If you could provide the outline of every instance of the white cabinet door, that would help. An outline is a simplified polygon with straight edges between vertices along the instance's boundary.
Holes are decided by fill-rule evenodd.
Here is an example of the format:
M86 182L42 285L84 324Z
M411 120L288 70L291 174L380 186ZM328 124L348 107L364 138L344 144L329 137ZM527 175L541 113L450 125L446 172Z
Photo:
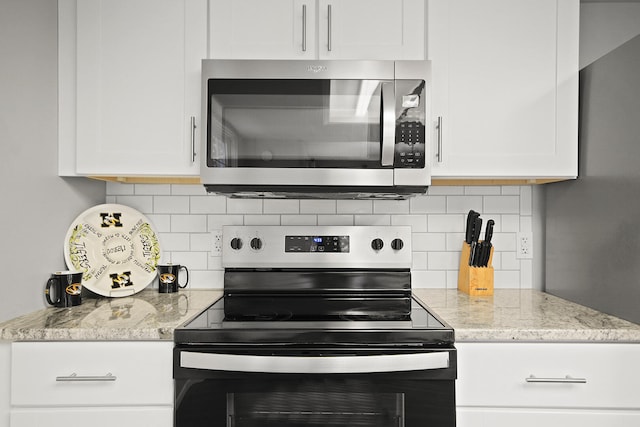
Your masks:
M499 408L457 408L457 427L541 427L628 427L640 425L640 411L577 410L523 409Z
M60 406L69 406L73 407L110 405L115 406L148 405L162 405L171 406L173 402L172 355L173 343L165 341L142 342L138 341L124 342L111 341L91 342L17 342L12 344L11 380L11 403L13 407Z
M9 341L0 341L0 378L4 379L0 381L0 426L7 425L9 417L11 374L11 346Z
M562 427L567 426L598 427L602 426L623 427L640 425L640 397L636 391L640 378L637 362L640 357L640 345L628 343L457 343L458 378L456 384L457 421L458 427L494 427L529 426Z
M383 60L420 60L425 58L425 0L318 0L319 9L318 30L318 50L320 59L360 59Z
M640 380L640 372L637 368L637 362L640 358L640 345L597 343L593 344L581 343L458 343L458 376L455 402L460 406L503 407L583 408L640 409L640 396L635 391Z
M316 55L316 7L315 0L246 0L242 1L224 0L210 0L210 34L211 58L222 59L314 59Z
M372 60L425 59L425 0L275 0L266 2L262 0L210 0L210 57L218 59L368 59Z
M69 342L40 341L36 342L16 342L11 344L11 368L7 383L11 390L11 406L8 418L12 427L52 426L79 426L108 427L116 425L124 427L145 426L169 427L173 425L173 405L174 395L172 374L173 354L173 343L168 341L129 341Z
M207 0L83 0L77 2L76 149L76 172L81 175L198 175L198 160L194 158L198 139L195 133L200 127L200 79L201 59L206 58Z
M433 82L433 103L432 118L442 117L442 141L439 145L434 134L433 177L537 178L572 177L577 176L578 36L579 1L573 0L430 0L428 14L428 58L432 60Z
M38 426L57 427L85 426L98 427L138 427L142 426L173 427L173 409L169 407L148 407L144 408L48 408L44 409L38 408L11 411L10 427L34 427ZM74 396L69 396L70 402Z

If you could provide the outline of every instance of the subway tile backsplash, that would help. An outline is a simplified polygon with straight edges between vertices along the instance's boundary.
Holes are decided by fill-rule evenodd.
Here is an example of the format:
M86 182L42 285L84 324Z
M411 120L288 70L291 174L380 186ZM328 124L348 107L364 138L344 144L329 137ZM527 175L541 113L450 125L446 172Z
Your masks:
M541 214L534 207L532 186L462 186L430 187L426 196L419 196L403 201L341 200L245 200L207 194L201 185L166 185L122 184L109 182L107 186L107 203L117 203L131 206L146 215L153 224L160 241L163 262L185 264L190 270L190 288L221 288L223 272L220 255L213 252L213 231L219 230L225 225L410 225L413 232L413 288L456 288L460 253L467 213L471 209L480 212L485 222L492 217L496 222L493 241L494 248L495 288L533 288L533 260L516 258L516 232L532 232L536 217Z

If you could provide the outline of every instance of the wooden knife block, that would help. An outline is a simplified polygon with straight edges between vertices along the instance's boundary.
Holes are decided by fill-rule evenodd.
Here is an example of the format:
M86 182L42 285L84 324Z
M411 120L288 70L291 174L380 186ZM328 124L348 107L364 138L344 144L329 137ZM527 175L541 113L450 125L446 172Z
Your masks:
M492 263L494 248L491 247L489 259L487 267L474 267L468 265L471 249L470 244L463 242L462 250L460 260L458 283L458 290L472 296L492 296L494 292L494 269Z

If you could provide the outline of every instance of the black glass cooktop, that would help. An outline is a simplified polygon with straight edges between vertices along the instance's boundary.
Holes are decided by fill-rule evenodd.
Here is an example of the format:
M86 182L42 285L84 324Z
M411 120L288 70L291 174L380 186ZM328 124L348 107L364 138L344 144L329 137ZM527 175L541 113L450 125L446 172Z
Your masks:
M350 301L353 308L338 312L312 316L292 314L286 311L272 312L262 310L255 315L246 310L242 316L229 315L229 309L225 310L225 297L219 300L191 321L176 329L174 333L174 342L184 344L254 344L310 345L314 344L357 345L421 346L446 345L454 344L454 330L416 300L409 297L408 301L399 305L397 310L385 310L381 311L359 310L358 301ZM232 303L235 299L229 298Z

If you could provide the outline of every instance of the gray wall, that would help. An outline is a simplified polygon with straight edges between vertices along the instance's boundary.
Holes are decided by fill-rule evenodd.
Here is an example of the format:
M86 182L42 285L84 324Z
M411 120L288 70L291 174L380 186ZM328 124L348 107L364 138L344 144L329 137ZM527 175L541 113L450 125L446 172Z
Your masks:
M640 35L631 40L594 62L580 72L580 112L579 179L575 181L551 184L546 189L547 250L546 255L546 290L553 294L640 324L640 287L637 282L640 275L640 236L636 225L640 212L640 169L637 164L640 157L640 86L637 81L640 74Z
M640 0L628 1L605 1L591 0L587 2L582 0L580 11L580 70L586 66L634 37L640 33Z
M105 202L105 184L81 178L61 178L57 176L57 2L49 0L0 0L0 243L0 263L2 271L0 282L0 322L45 306L43 289L50 272L66 268L63 256L63 240L68 227L77 215L90 206Z

